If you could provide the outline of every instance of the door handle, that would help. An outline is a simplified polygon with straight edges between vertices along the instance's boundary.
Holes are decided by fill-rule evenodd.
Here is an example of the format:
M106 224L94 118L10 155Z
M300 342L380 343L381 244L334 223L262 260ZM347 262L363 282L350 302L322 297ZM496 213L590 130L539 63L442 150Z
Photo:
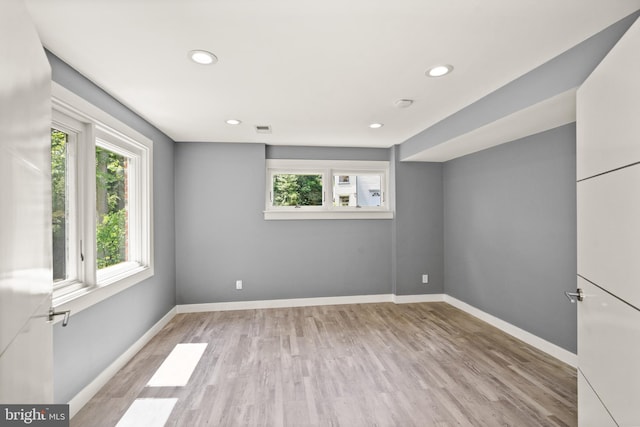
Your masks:
M49 310L48 317L49 322L53 321L55 316L65 315L64 316L62 323L62 327L66 327L68 323L70 314L70 310L63 311L59 312L55 312L54 308L52 306Z
M571 292L565 291L565 296L569 299L571 303L575 303L577 301L583 301L584 299L584 293L582 289L578 288L575 292Z

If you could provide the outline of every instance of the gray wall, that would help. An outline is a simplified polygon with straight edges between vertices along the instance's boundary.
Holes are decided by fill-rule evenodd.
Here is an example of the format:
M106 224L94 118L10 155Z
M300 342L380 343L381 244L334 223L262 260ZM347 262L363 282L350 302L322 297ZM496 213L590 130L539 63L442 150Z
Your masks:
M390 160L390 150L385 148L362 148L342 147L338 148L324 147L292 146L266 146L266 158L271 159L295 159L318 160L346 160L379 161L386 161Z
M311 220L265 221L263 217L264 206L266 146L258 144L182 143L176 143L175 154L177 300L180 304L311 297L339 296L389 293L391 281L391 242L392 220ZM308 156L342 158L340 149L312 148ZM235 290L235 282L243 279L244 290ZM350 148L344 156L353 154Z
M576 250L575 123L568 125L447 162L443 168L445 225L444 246L446 293L570 351L576 352L576 308L562 295L565 290L575 290Z
M173 159L174 145L172 140L121 104L49 52L53 80L153 140L154 172L154 232L155 276L73 316L67 328L63 328L58 323L54 328L54 397L56 402L66 403L87 385L146 332L175 305L175 272L174 187Z
M442 163L426 163L398 162L397 147L395 147L395 199L394 272L395 276L394 291L395 295L406 295L444 293L444 277L443 240L444 239ZM429 274L429 284L422 284L422 274Z

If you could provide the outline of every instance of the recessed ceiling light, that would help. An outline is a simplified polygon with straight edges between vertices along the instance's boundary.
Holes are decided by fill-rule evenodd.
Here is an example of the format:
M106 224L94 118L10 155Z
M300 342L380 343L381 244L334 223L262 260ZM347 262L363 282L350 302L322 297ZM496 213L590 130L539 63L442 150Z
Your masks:
M372 129L378 129L384 126L383 125L382 123L372 123L368 126Z
M226 120L226 123L230 125L238 125L242 122L240 120L234 119L228 119L230 120Z
M193 50L189 52L189 58L193 61L197 63L203 65L207 65L214 64L219 60L213 53L203 50Z
M437 65L427 70L426 75L430 77L440 77L448 74L453 70L453 66L451 65Z

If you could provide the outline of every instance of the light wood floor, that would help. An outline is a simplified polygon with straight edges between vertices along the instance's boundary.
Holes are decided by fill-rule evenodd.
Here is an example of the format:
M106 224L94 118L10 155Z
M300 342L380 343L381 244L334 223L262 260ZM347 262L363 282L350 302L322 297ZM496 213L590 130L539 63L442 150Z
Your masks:
M72 426L114 426L137 397L179 398L166 425L171 426L225 426L248 425L281 426L576 426L576 370L569 366L445 303L396 304L382 303L186 314L178 315L109 382L71 421ZM176 343L209 343L187 387L144 387Z

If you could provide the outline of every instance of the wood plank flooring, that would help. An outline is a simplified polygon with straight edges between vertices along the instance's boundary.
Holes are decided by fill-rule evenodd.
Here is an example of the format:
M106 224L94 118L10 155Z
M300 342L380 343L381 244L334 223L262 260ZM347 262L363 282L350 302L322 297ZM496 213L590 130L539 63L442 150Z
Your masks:
M185 314L178 315L109 382L71 421L71 426L114 426L136 398L178 398L167 426L469 426L577 426L576 370L491 326L445 303L394 304L381 303ZM144 387L177 343L208 343L207 348L186 387Z

